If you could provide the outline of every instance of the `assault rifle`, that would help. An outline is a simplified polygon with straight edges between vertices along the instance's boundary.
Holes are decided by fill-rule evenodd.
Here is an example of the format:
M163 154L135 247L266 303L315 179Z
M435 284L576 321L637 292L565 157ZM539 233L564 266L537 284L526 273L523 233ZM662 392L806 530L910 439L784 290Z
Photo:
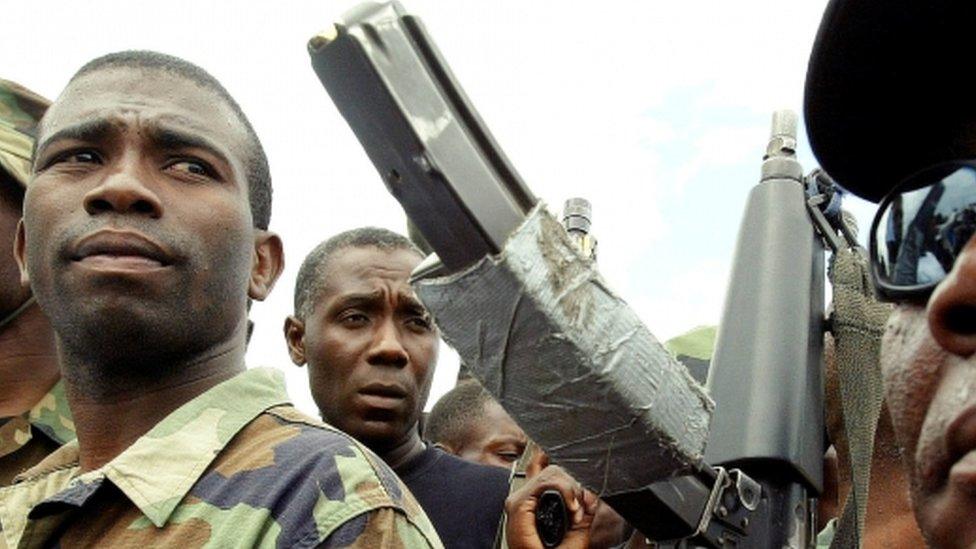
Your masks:
M393 3L360 5L308 43L313 68L390 190L435 252L413 274L414 287L470 370L547 453L651 540L696 547L807 547L813 543L815 499L822 486L823 431L821 362L824 301L824 239L842 240L842 225L824 214L831 200L823 178L805 178L795 156L796 115L777 112L759 183L751 192L743 222L708 384L716 411L709 430L713 402L650 334L625 303L610 292L589 261L582 258L557 221L552 223L485 127L419 20Z

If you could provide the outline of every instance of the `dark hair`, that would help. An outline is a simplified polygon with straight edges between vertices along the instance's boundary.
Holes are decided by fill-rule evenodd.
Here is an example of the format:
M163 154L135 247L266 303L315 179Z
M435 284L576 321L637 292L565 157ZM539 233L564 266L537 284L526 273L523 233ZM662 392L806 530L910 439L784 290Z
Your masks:
M323 286L329 263L336 252L348 248L375 247L385 251L406 250L413 252L423 257L423 253L406 237L386 229L374 227L363 227L340 233L321 243L307 255L300 268L296 282L294 302L295 314L298 318L305 319L310 312Z
M476 380L466 380L459 383L451 390L441 397L431 410L425 423L424 438L433 443L442 443L456 447L463 446L470 426L484 417L486 404L494 399Z
M245 166L249 195L249 200L254 226L260 229L267 229L270 221L272 194L270 171L266 155L259 139L249 121L238 104L217 79L200 67L180 58L152 51L134 50L108 54L90 61L78 70L68 84L83 76L100 70L116 68L126 68L161 71L187 80L214 93L229 106L244 127L247 135L247 149L245 153Z

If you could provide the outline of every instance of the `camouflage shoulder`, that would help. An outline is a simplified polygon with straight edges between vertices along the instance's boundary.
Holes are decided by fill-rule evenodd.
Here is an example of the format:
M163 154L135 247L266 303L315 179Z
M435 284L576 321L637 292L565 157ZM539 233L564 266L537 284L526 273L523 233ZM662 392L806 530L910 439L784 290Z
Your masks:
M327 548L371 549L376 548L423 548L440 549L444 546L435 533L410 520L406 515L392 508L381 508L348 521L334 530L318 547Z
M391 469L378 457L355 439L328 424L304 414L288 404L270 409L266 413L286 423L302 426L317 448L326 449L332 446L338 448L330 453L341 487L328 487L328 479L323 478L318 481L321 489L313 513L320 541L330 539L358 539L350 536L356 532L370 539L384 539L388 536L423 539L432 547L442 547L431 522L413 496ZM400 518L380 520L375 517L395 516Z
M31 439L30 429L30 425L24 417L18 416L9 419L0 426L0 457L11 454L24 446Z
M75 427L65 393L63 381L59 381L29 412L29 420L31 425L59 444L64 444L76 439Z

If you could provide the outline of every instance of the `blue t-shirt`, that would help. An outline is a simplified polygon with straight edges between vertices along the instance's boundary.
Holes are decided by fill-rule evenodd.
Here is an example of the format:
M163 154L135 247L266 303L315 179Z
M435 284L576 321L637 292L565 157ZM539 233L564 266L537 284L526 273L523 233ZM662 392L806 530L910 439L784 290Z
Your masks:
M446 549L492 548L509 489L509 472L502 468L469 462L429 445L424 452L400 467L396 471L429 517Z

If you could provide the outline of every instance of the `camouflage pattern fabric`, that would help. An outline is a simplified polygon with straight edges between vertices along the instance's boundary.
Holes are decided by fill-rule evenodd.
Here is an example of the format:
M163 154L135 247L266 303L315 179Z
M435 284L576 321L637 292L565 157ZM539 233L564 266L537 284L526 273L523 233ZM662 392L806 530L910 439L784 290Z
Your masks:
M31 170L31 158L36 137L36 127L50 103L47 99L11 81L0 79L0 167L22 185L26 185L29 179Z
M0 487L9 484L16 475L33 466L59 447L75 438L74 426L64 393L63 383L59 381L30 411L18 417L8 418L0 426Z
M338 430L304 415L288 404L280 371L253 368L227 381L180 407L101 469L80 474L77 443L69 443L0 492L0 519L3 529L0 547L177 547L184 549L203 547L443 547L426 515L392 471L366 449Z

